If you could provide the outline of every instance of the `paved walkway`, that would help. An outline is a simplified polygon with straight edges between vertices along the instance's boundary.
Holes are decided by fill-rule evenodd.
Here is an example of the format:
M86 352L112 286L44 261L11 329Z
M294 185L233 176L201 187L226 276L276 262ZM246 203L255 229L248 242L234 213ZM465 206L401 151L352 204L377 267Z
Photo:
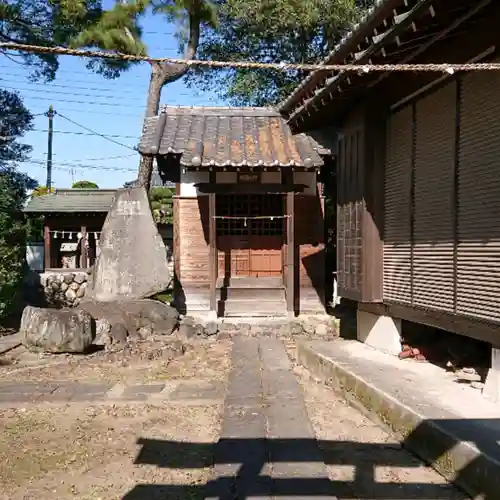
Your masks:
M292 371L292 367L283 345L278 339L237 338L234 343L232 356L233 368L230 378L229 389L226 397L221 437L216 447L214 479L209 486L208 499L223 498L267 498L335 499L330 481L310 423L300 387Z
M26 404L57 403L61 404L83 402L95 403L140 402L148 403L161 402L184 404L217 404L223 402L224 392L224 386L221 382L200 380L181 380L164 383L156 383L125 386L121 384L66 382L8 382L0 383L0 407L13 407Z

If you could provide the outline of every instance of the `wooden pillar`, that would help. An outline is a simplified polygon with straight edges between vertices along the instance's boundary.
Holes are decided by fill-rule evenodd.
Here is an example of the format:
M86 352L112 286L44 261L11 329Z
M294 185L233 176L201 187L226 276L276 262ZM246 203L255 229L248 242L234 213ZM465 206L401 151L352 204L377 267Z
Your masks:
M88 269L88 257L86 244L87 230L86 226L82 224L81 229L81 233L82 237L80 242L81 248L81 252L80 267L84 269Z
M287 247L286 260L287 265L286 288L287 311L289 316L295 316L295 296L296 292L295 287L295 249L294 226L294 211L295 193L291 189L293 186L293 170L284 169L282 182L290 189L286 195L286 243Z
M45 222L44 229L44 270L49 269L51 266L51 244L50 229L49 225Z
M216 202L215 193L209 193L209 262L210 284L210 313L217 315L217 288L218 260L216 238L216 221L215 217L216 213ZM209 174L209 182L215 184L216 182L216 173L215 169L212 169Z

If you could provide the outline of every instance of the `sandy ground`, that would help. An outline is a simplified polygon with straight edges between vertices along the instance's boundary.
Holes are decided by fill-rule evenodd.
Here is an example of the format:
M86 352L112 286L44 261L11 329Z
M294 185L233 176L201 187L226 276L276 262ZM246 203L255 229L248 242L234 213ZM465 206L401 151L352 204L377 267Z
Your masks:
M179 344L167 338L139 343L126 350L117 352L100 352L90 355L81 356L36 354L28 351L22 346L0 357L0 381L5 382L38 381L84 381L88 383L106 381L112 383L134 384L159 380L163 381L182 378L191 378L217 380L226 379L230 366L230 354L231 344L230 340L199 342L185 345L185 352L179 351Z
M205 484L210 475L212 444L218 439L221 409L220 405L195 406L173 405L160 401L154 405L138 402L123 405L82 403L63 404L56 407L42 402L35 406L0 410L0 500L106 499L138 500L162 498L186 500L204 498L197 485ZM169 353L166 345L144 343L128 353L99 353L89 356L39 356L20 349L9 353L10 362L0 367L0 382L50 381L113 382L134 383L175 380L208 380L225 382L230 368L230 340L188 345L184 353ZM174 449L166 447L165 439L180 442ZM139 442L144 439L149 440L145 445ZM209 443L202 447L195 443Z
M0 412L0 496L1 500L106 499L148 499L163 498L184 500L202 498L194 487L198 484L203 484L210 478L210 466L200 467L198 462L210 462L211 446L197 447L196 464L192 460L193 448L182 446L167 449L163 441L214 443L218 436L220 407L157 407L140 405L133 407L69 407L56 409L42 408L22 411L8 410ZM139 489L137 485L185 485L174 491L155 489ZM150 445L137 443L141 439L153 440Z

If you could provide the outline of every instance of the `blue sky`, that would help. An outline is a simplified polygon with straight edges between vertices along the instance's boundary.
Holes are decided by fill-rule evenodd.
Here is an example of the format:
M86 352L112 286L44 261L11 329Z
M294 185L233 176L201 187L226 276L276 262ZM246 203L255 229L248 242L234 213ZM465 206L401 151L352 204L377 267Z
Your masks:
M73 181L84 179L95 182L102 188L117 188L136 177L139 155L130 149L137 145L142 126L151 67L146 63L136 65L116 80L108 80L87 70L84 61L76 57L60 57L60 69L54 82L48 84L41 82L33 83L28 79L30 72L28 68L0 54L0 86L8 90L18 90L27 108L35 115L34 130L26 135L23 141L34 146L30 161L21 165L20 169L36 179L42 185L46 184L47 129L48 119L44 114L52 103L56 112L83 126L110 137L123 145L119 145L94 135L57 115L54 119L53 164L53 186L57 188L70 187ZM178 57L177 42L174 37L175 26L167 24L163 17L150 15L143 20L144 38L152 57ZM201 94L194 89L189 89L180 81L164 86L162 104L185 105L223 105L214 94Z

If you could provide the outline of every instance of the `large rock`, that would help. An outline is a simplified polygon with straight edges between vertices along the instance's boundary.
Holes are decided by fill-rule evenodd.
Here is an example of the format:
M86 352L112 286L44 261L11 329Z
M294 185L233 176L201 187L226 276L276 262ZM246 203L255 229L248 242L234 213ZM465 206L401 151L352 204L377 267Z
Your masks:
M169 335L177 328L179 317L178 312L173 308L161 302L149 299L135 300L123 300L100 302L86 298L77 308L87 312L98 322L105 320L112 326L116 324L123 324L130 334L133 335L142 328L147 327L156 335Z
M82 353L86 351L95 339L96 331L96 324L91 315L84 311L71 311L27 306L23 312L20 331L23 337L23 343L28 349L53 353Z
M118 190L103 227L100 240L100 252L95 265L91 285L87 290L87 296L99 301L111 301L119 299L138 299L148 297L167 288L171 280L167 257L167 251L153 218L146 190L139 186Z

